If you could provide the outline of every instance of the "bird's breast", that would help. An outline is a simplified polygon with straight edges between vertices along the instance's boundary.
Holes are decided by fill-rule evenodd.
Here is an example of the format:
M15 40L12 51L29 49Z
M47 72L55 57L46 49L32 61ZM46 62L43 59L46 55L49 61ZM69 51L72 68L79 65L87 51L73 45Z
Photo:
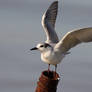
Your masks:
M61 54L53 52L48 52L46 53L42 53L41 55L41 59L46 63L50 64L55 65L59 63L60 63L64 56L61 55Z

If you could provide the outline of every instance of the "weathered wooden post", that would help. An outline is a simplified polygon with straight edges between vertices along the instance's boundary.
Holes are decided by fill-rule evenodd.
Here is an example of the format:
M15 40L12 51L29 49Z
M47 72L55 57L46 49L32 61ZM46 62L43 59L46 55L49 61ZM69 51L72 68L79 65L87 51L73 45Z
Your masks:
M37 86L35 92L56 92L58 83L60 79L59 75L57 75L59 74L53 71L49 71L49 73L46 69L46 71L43 71L40 77L38 83L37 81Z

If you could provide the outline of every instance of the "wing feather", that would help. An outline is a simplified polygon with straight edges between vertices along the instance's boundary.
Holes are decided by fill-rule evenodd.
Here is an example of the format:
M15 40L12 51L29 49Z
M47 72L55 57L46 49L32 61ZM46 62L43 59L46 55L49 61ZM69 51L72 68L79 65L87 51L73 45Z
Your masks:
M91 42L92 40L92 28L82 28L84 29L75 30L77 31L68 32L61 40L61 41L56 44L55 48L60 49L63 51L61 52L66 52L67 51L73 47L83 42Z
M54 1L43 15L42 18L42 25L46 33L47 39L48 40L45 42L51 43L49 42L57 43L58 41L58 37L55 31L55 24L58 10L58 1Z

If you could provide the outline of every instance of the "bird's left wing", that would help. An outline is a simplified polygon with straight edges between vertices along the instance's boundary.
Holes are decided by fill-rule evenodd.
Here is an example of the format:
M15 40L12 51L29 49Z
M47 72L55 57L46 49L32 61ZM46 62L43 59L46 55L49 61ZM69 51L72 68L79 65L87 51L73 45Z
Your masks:
M55 31L55 24L58 10L58 1L54 1L43 15L42 18L42 25L46 33L47 38L46 42L48 43L52 42L53 43L57 43L58 41L58 37Z
M55 49L59 49L60 50L64 53L65 51L65 54L68 50L77 45L80 43L85 42L92 42L92 28L84 28L82 29L81 29L75 31L69 32L62 38L64 39L60 39L62 40L56 44Z

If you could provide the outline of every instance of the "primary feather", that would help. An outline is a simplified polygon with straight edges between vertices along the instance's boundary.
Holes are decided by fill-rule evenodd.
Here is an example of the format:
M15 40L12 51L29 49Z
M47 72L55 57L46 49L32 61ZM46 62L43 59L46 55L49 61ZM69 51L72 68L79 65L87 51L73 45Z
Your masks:
M73 47L79 44L79 43L86 42L91 42L92 40L92 27L88 28L86 28L80 29L75 31L69 32L62 38L60 42L56 44L55 48L60 49L63 51L61 52L66 52L67 51Z
M43 15L42 18L42 25L46 33L47 38L46 42L49 43L57 43L58 41L58 37L55 31L55 24L58 10L58 1L54 1Z

